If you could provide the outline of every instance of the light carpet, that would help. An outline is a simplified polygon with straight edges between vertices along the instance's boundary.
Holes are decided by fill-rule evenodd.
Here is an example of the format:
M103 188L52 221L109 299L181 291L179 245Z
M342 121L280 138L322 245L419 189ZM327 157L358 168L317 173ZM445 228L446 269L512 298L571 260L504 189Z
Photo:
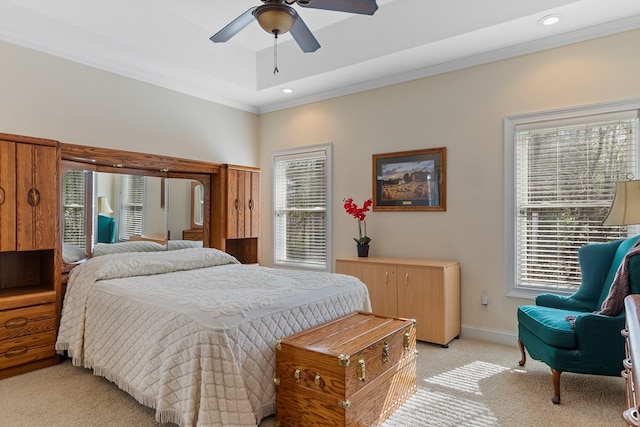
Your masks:
M621 427L625 425L621 417L625 404L625 381L618 377L606 377L563 373L561 382L562 405L551 404L552 386L548 367L530 359L523 368L518 366L520 355L517 348L467 339L453 340L448 349L432 344L418 343L419 352L417 368L418 392L385 422L384 427L431 426L504 426ZM0 425L15 427L54 427L84 426L142 427L162 425L154 421L154 411L141 405L110 382L92 375L89 370L72 366L70 361L61 364L0 381ZM260 427L274 426L274 416L261 421Z

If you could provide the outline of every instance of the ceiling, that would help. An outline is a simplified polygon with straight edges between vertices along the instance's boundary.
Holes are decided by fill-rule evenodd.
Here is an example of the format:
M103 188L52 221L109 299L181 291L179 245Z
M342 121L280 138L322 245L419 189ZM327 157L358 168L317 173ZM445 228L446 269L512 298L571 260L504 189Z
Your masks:
M303 53L288 33L279 37L277 48L278 73L274 73L274 38L253 22L226 43L213 43L208 38L249 8L261 4L259 0L0 0L0 40L30 48L180 92L251 112L261 113L386 85L640 27L640 0L378 0L379 10L372 16L359 15L293 6L322 45L315 53ZM538 19L549 14L560 14L563 20L548 28L538 24ZM288 96L281 91L285 87L294 89Z

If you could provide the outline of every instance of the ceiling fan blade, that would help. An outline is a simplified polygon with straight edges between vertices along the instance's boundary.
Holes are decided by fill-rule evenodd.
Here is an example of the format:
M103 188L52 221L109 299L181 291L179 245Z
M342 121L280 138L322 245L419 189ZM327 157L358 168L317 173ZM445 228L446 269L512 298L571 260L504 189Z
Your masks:
M299 6L304 7L337 11L360 14L373 15L378 8L376 0L296 0L296 2Z
M256 6L249 9L232 21L219 31L210 38L210 40L217 43L221 42L225 42L234 36L243 29L255 19L252 13L259 6Z
M303 52L309 53L314 52L321 46L310 30L299 15L295 21L293 26L289 31L294 39L297 43Z

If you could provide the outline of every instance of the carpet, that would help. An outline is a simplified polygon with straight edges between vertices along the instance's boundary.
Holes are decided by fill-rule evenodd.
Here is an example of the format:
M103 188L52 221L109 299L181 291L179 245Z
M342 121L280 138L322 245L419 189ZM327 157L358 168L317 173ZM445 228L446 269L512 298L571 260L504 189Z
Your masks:
M520 355L517 348L467 339L459 339L452 342L448 348L419 342L417 370L418 391L384 423L384 427L433 426L488 426L519 427L554 426L573 427L620 427L624 425L621 415L625 405L625 381L621 378L563 373L561 381L562 405L551 404L552 385L548 367L530 359L524 368L518 366ZM59 427L80 426L141 427L162 425L154 421L154 411L141 405L110 382L95 376L88 370L72 366L70 361L61 364L0 381L0 403L2 408L1 425L15 427ZM271 416L261 421L260 427L272 427L275 419Z

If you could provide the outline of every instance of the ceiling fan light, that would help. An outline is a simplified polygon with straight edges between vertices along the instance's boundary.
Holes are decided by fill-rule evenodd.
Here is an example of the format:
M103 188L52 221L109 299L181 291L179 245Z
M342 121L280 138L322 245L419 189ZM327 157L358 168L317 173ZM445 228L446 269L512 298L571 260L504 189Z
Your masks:
M293 26L297 17L295 10L290 7L280 4L266 4L259 7L254 11L254 15L260 26L267 32L273 34L283 34L289 31Z

